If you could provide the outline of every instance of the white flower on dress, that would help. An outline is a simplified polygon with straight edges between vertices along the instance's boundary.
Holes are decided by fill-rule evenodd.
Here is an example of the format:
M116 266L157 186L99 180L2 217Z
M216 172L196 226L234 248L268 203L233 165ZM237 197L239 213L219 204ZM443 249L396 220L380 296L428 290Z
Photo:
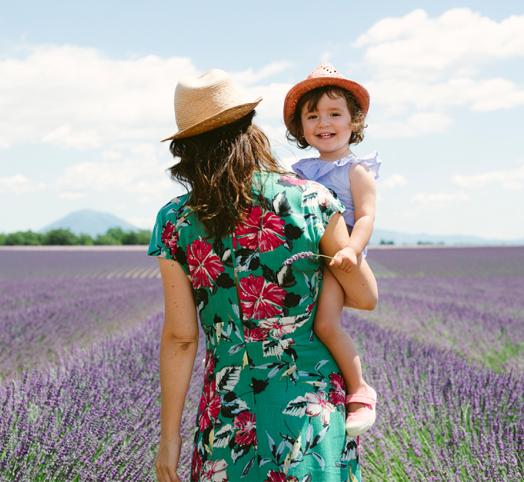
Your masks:
M330 414L335 411L335 407L326 397L325 393L321 391L316 393L310 392L305 395L305 398L307 402L306 410L305 411L307 415L312 416L320 416L322 424L325 425L329 424L330 418Z
M227 472L226 474L227 462L223 459L215 461L206 461L202 467L201 478L201 482L228 482Z

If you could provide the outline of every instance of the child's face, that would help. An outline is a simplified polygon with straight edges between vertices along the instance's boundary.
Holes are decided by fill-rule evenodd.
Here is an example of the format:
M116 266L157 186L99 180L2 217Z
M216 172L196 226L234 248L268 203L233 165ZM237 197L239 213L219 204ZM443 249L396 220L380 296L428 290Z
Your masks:
M345 97L341 97L331 98L325 93L319 100L315 109L309 112L307 104L303 106L301 114L301 120L304 136L308 144L318 150L322 159L329 160L336 160L348 153L349 149L349 142L352 132L351 117Z

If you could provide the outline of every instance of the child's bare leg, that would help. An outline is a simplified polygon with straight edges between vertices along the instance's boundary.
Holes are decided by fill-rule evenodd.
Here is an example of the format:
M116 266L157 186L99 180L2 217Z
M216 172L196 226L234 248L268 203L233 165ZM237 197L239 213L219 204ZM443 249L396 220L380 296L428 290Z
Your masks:
M329 350L339 367L347 387L348 393L354 393L363 386L367 385L363 378L360 360L351 337L342 327L340 321L344 300L344 293L341 286L327 267L324 271L324 280L319 298L319 302L314 323L314 330L316 334ZM348 406L350 411L354 411L363 406L359 403L352 403Z

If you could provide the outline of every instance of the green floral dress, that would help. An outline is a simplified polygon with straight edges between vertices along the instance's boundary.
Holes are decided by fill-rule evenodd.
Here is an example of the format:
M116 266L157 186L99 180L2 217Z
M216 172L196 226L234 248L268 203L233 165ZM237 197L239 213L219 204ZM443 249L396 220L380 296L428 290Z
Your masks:
M332 356L314 334L312 329L322 277L322 266L318 257L303 257L297 253L318 252L320 239L331 216L345 209L326 188L315 182L301 180L291 175L264 172L253 175L253 190L256 202L249 208L244 222L237 226L233 234L219 239L209 239L203 226L187 205L187 194L174 199L159 211L147 254L177 260L191 279L195 302L206 341L206 359L204 382L196 422L191 473L191 480L201 482L352 482L361 480L357 440L346 438L344 426L345 414L345 389L343 379Z

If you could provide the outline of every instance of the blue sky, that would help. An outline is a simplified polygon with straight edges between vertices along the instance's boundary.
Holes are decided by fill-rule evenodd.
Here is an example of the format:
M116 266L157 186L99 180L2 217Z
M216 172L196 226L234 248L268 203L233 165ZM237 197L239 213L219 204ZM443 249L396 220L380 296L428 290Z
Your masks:
M500 239L524 238L524 150L522 146L524 103L524 7L520 1L369 2L331 1L327 7L316 2L186 2L148 1L79 2L69 1L21 1L3 6L0 28L0 232L39 228L74 210L88 208L109 211L141 227L151 227L157 209L179 191L164 172L172 164L167 145L158 140L176 130L172 107L174 86L179 77L217 67L230 71L250 94L264 96L256 119L269 135L277 155L285 165L312 153L299 151L285 140L280 108L286 91L322 61L330 61L345 75L364 84L372 94L365 141L353 149L358 155L378 150L383 162L378 188L377 227L396 231L476 235Z

